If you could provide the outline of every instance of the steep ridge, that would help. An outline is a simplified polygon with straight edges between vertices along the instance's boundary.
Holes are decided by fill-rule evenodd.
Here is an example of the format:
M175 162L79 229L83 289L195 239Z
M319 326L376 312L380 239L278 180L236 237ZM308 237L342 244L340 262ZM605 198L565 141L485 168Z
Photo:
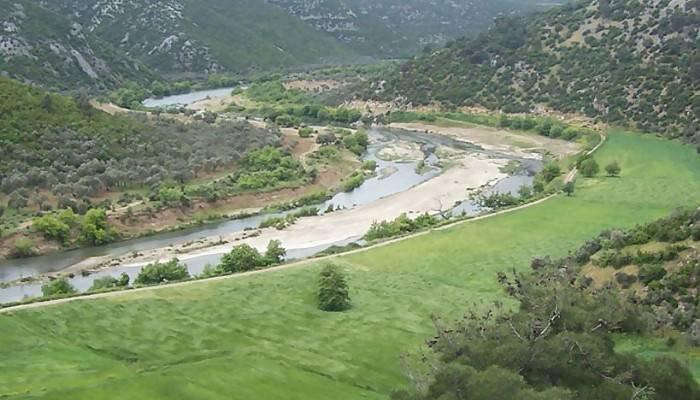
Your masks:
M352 51L325 34L316 31L284 11L260 1L250 0L237 0L233 1L215 0L198 1L190 0L159 0L155 1L137 0L102 0L95 2L80 0L60 0L45 3L47 7L73 18L88 30L129 55L142 61L161 73L211 73L293 65L318 62L326 57L352 56Z
M145 80L152 77L152 73L140 63L124 55L104 41L87 31L80 25L31 1L25 0L0 0L0 45L0 74L28 82L38 83L50 88L61 90L71 89L77 86L102 88L114 86L127 79L136 80Z

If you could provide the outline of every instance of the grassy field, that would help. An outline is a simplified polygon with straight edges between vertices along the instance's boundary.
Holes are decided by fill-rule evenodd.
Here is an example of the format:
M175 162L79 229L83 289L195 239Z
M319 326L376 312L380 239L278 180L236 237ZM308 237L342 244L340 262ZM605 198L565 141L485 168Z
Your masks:
M0 316L0 398L77 399L380 399L404 383L398 361L403 352L417 351L433 331L430 313L440 313L447 322L472 302L504 299L495 278L496 271L527 268L532 257L543 255L561 256L604 228L628 227L666 215L675 207L700 205L700 159L693 148L651 137L614 131L596 157L602 165L616 158L624 169L620 178L579 179L575 197L560 197L524 210L459 226L338 259L348 271L354 308L341 314L322 313L315 308L314 295L319 264L243 278L135 293L103 300L83 301Z

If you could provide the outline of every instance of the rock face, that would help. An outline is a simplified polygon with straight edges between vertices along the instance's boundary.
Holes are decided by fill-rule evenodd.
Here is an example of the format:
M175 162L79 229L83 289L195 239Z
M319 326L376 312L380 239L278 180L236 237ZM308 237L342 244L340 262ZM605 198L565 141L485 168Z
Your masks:
M54 13L30 1L18 0L14 1L0 0L0 8L4 11L0 16L0 73L4 76L10 76L24 81L39 83L55 89L68 89L83 86L102 88L114 86L125 79L148 74L139 73L144 69L139 67L138 63L126 57L116 57L107 44L83 29L82 25Z
M46 2L46 6L63 15L70 16L78 23L83 25L87 31L93 33L128 55L141 60L147 64L163 72L186 72L215 73L224 69L210 54L209 49L205 44L195 39L186 31L185 26L189 24L184 14L185 0L102 0L94 1L68 0L57 0Z

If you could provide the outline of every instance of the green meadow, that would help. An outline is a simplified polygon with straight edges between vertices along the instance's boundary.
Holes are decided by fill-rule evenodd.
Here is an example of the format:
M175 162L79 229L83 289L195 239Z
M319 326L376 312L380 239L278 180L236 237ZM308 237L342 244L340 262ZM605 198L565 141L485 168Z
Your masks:
M502 300L511 306L496 281L497 271L526 270L533 256L562 256L605 228L626 228L667 215L676 207L694 207L700 204L700 158L693 148L651 136L611 131L607 142L595 156L601 165L616 159L622 167L621 178L579 178L574 197L561 196L526 209L460 225L340 258L336 261L348 272L353 308L343 313L325 313L317 310L314 297L320 263L252 276L132 293L106 299L81 301L0 315L0 398L17 399L296 399L385 399L390 391L405 384L400 367L401 354L418 352L433 332L432 313L449 323L471 304ZM656 352L631 341L624 348L630 352Z

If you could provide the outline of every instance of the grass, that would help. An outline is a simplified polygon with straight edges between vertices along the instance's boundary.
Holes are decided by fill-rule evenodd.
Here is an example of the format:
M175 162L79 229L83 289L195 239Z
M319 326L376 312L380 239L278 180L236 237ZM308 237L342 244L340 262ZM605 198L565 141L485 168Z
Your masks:
M677 206L697 206L700 202L700 160L692 148L653 137L615 131L596 157L602 165L616 159L622 167L621 178L579 179L575 197L559 197L527 209L459 226L337 259L348 274L354 308L339 314L322 313L315 308L314 295L320 264L243 278L126 294L108 299L76 302L0 316L0 397L54 399L110 399L114 398L185 399L383 399L393 389L404 385L398 361L403 352L416 352L433 332L430 313L440 313L448 323L471 303L505 299L495 279L497 270L526 269L532 256L561 256L604 228L627 227L664 216Z

